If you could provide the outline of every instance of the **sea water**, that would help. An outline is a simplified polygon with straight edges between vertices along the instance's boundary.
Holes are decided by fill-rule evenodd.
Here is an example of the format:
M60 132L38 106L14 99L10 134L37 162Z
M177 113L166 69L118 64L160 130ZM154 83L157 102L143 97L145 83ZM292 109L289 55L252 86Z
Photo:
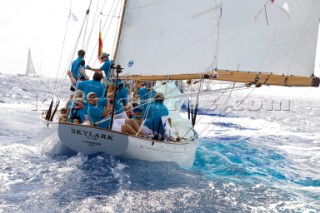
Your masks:
M9 75L0 75L0 212L320 212L320 123L320 101L317 96L318 90L305 89L305 96L288 96L285 90L278 89L275 93L269 93L262 90L250 88L243 93L227 92L222 95L212 94L201 97L198 121L195 127L200 137L193 167L183 168L174 163L162 162L153 163L144 161L117 158L104 154L85 155L76 153L61 145L56 134L56 126L43 124L39 118L42 110L46 110L53 95L56 83L55 79L20 77ZM70 83L66 80L60 94L65 94Z

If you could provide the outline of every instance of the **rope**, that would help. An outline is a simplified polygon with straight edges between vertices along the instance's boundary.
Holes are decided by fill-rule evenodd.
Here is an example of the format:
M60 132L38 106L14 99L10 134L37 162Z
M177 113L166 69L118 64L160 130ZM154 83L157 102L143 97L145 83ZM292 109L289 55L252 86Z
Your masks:
M54 93L54 95L59 92L62 88L60 85L62 84L62 81L66 79L66 75L68 68L69 68L72 61L73 56L76 51L81 35L82 32L88 16L87 15L89 14L86 15L79 32L78 36L74 45L68 61L67 64L66 68L64 70L63 74L64 78L61 78L60 83L56 83ZM57 88L58 84L59 86L57 90ZM91 6L91 1L90 4ZM62 52L61 55L62 57Z
M230 99L231 95L233 90L230 90L230 92L224 104L222 105L225 106L226 106L226 105ZM211 131L216 127L212 125L211 124L208 128L207 127L205 131L204 128L199 134L199 135L203 134L204 130L205 132L210 126L211 128L210 132ZM235 83L233 83L232 85L232 89L234 87ZM218 121L221 117L222 116L218 116ZM206 137L209 133L209 132L204 136Z
M217 101L218 101L227 90L226 91L222 93L220 97L212 104L208 110L208 112L211 108L216 102ZM189 132L193 130L193 128L190 128L185 134L183 137L184 138ZM197 122L202 119L202 117L205 115L202 115L198 120ZM231 86L230 84L229 87Z
M69 23L70 14L73 0L71 0L70 7L69 12L70 10L69 14L68 19L67 17L65 32L62 44L61 50L60 57L57 70L59 71L60 70L60 66L61 64L64 46L67 33L67 31ZM56 77L57 80L58 78L59 72L57 72ZM56 86L54 90L55 92L56 90Z
M108 19L112 16L115 16L117 9L118 9L119 1L118 2L115 6L113 13L113 15L110 15L115 3L115 1L113 1L113 2L108 13L107 17L104 22L101 28L101 32L103 32L105 28L106 28L106 32L104 35L103 40L104 41L109 32L110 25L112 24L112 18L107 27L107 29L106 26L108 22L110 19ZM94 48L90 57L89 62L91 62L93 58L96 53L97 45L98 47L98 42L96 42ZM102 9L99 16L102 16L103 14L102 12L103 8ZM94 65L95 65L97 61L95 57L94 61ZM98 20L95 21L93 25L96 25L98 21ZM105 3L104 2L103 6L104 8ZM118 19L119 21L119 17L118 15ZM113 45L115 42L114 40ZM112 49L114 49L113 47Z

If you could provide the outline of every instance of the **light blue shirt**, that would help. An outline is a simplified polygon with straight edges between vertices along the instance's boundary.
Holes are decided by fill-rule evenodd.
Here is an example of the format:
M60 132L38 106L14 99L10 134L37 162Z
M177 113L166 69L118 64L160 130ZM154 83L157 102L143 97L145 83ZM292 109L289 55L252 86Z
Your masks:
M89 92L93 92L97 95L95 96L99 98L103 97L104 93L104 86L100 81L92 80L87 80L89 81L77 82L77 89L82 90L84 93L84 100L88 101L87 100L87 95Z
M87 81L81 81L83 82L78 81L76 86L77 88L78 89L83 91L84 93L84 109L86 113L88 108L87 98L87 94L90 92L93 92L97 95L95 96L99 98L103 97L104 93L104 85L99 81L93 80L89 80Z
M110 65L111 67L111 62L108 58L108 60L106 60L102 66L99 68L104 71L106 79L106 84L108 84L110 76L110 72L111 68Z
M124 85L122 85L121 89L118 90L116 96L115 110L115 114L119 114L124 112L124 110L123 106L126 106L128 103L128 91Z
M88 104L88 109L87 111L90 119L92 123L95 123L101 121L103 119L102 114L104 113L104 109L100 108L102 107L91 105L93 104ZM109 119L108 120L99 124L98 123L98 127L103 128L109 128L110 123L110 119ZM109 118L109 115L108 117Z
M144 87L139 89L138 94L140 101L140 105L142 105L138 108L142 111L142 115L144 118L144 114L146 109L148 105L149 104L144 104L148 102L148 98L149 99L155 98L154 97L156 93L156 92L153 88L150 92L147 88ZM150 104L152 103L150 102L149 102Z
M161 118L163 116L168 116L169 114L169 112L167 108L163 103L164 102L157 101L153 101L155 102L152 102L148 111L146 111L146 117L147 115L144 125L146 126L150 129L156 133L163 134L163 126Z
M85 68L84 67L86 66L83 65L82 67L80 64L82 60L84 60L83 58L79 57L77 59L72 62L71 66L71 70L72 74L75 79L79 79L83 77L82 73L81 72L81 67Z
M71 110L70 113L70 118L69 120L72 124L74 121L74 119L78 119L78 123L81 124L85 119L85 112L83 108L80 108L74 107L69 110Z

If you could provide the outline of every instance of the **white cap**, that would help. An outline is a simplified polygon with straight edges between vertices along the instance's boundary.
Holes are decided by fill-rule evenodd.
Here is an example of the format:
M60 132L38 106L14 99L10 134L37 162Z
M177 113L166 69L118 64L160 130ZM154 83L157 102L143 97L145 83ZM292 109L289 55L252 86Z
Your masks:
M91 95L95 95L95 93L93 92L89 92L86 97L87 97L87 101Z

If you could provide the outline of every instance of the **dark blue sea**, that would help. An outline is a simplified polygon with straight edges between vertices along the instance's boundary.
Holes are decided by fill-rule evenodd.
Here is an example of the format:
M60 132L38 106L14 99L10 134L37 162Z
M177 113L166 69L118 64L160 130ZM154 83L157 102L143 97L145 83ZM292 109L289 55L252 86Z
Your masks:
M123 159L103 154L87 155L75 153L60 144L56 134L56 127L43 124L39 118L42 110L46 110L55 91L56 79L44 78L19 77L12 75L0 75L0 212L7 213L30 212L34 213L77 212L165 212L301 212L314 213L320 211L320 89L303 89L304 95L299 95L295 90L288 96L285 90L278 89L276 93L258 92L249 89L240 93L226 93L223 99L213 95L204 96L200 101L201 105L196 126L200 139L193 166L188 168L179 167L176 163L160 162L154 163L137 160ZM66 81L65 88L61 88L60 95L65 93L70 83Z

